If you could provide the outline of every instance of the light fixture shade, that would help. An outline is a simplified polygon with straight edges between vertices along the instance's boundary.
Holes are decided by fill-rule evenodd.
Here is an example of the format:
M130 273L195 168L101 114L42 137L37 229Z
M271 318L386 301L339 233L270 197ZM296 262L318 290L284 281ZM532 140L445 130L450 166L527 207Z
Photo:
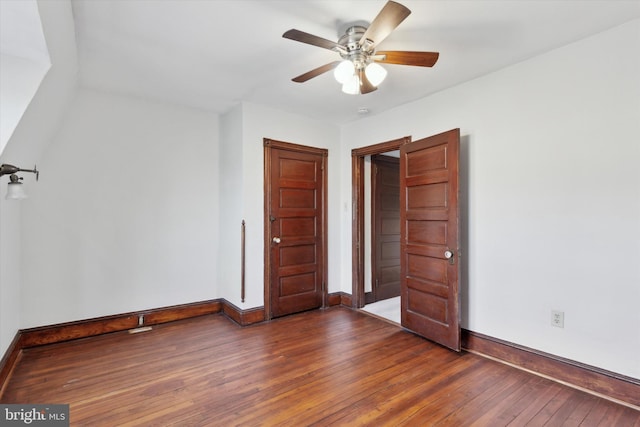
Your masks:
M360 82L358 76L354 75L346 81L344 83L342 87L342 91L347 94L355 95L360 93Z
M24 199L28 197L24 191L23 187L21 182L8 182L8 188L6 196L6 199L11 199L15 200Z
M372 62L366 67L365 72L367 78L373 86L378 86L386 78L387 72L382 66L376 63Z
M335 68L334 72L334 76L337 81L342 84L346 84L344 83L353 76L355 71L355 67L352 61L348 60L344 60Z

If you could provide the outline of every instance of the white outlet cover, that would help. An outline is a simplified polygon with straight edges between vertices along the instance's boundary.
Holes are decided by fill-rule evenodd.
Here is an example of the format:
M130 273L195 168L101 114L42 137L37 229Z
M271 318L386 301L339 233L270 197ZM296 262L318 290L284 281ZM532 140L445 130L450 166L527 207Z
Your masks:
M551 325L556 327L563 328L564 328L564 312L562 311L556 310L552 310L551 313Z

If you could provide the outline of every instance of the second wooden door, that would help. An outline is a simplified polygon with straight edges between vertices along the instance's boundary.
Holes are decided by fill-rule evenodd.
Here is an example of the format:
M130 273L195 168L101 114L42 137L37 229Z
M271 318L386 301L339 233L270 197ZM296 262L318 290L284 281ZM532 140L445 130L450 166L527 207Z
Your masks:
M325 212L326 150L269 140L265 140L266 182L266 199L265 244L268 248L266 259L267 266L268 296L266 303L270 306L270 317L276 317L321 307L324 303L325 259Z
M382 155L374 155L372 159L372 206L372 246L373 250L372 259L372 297L370 302L378 301L400 296L400 206L399 183L399 158Z

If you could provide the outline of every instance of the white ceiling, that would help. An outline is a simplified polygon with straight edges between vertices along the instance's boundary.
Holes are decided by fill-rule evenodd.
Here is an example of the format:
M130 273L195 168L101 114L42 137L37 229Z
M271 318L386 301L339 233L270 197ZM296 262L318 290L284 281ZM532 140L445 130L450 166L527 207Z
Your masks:
M81 85L161 101L171 102L221 113L244 100L336 123L344 123L358 118L358 108L367 107L372 115L469 80L640 17L640 0L541 0L453 1L399 0L413 12L378 48L382 50L440 51L440 59L434 68L386 65L389 75L377 91L364 95L345 95L329 72L302 84L292 82L291 78L340 58L335 52L281 38L284 31L293 28L335 41L346 24L356 21L371 21L385 4L386 0L331 1L327 0L72 0L79 55ZM594 52L594 61L598 61L598 52Z
M38 12L38 7L35 0L0 0L0 54L14 56L41 63L49 63L50 60Z

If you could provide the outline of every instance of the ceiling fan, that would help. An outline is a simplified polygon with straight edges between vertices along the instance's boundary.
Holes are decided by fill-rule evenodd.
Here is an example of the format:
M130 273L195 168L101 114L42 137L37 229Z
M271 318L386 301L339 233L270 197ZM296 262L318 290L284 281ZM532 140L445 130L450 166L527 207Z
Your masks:
M342 85L343 92L351 94L364 94L373 92L386 76L386 70L377 63L432 67L438 59L440 53L434 52L402 51L375 51L376 46L386 38L411 12L408 8L394 1L388 1L368 27L358 25L350 26L339 40L335 42L295 29L288 30L282 35L285 38L331 50L340 54L342 61L334 61L291 79L295 82L302 83L329 71L334 70L334 76Z

